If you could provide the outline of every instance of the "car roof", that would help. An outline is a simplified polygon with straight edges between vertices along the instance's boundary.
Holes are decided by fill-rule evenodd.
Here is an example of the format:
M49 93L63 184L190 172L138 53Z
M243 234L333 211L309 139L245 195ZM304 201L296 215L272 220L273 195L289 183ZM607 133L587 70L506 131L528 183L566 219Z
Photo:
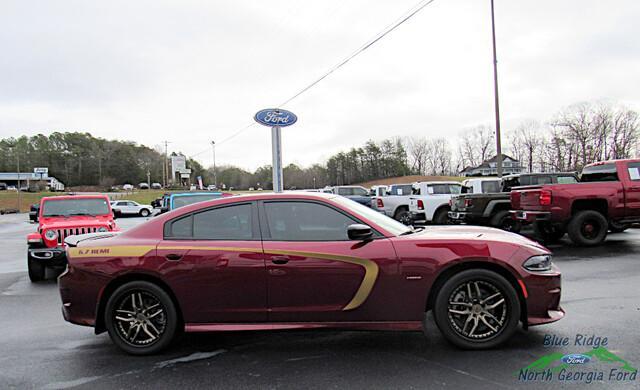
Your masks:
M221 192L200 192L192 193L194 192L191 192L187 193L177 193L171 194L169 195L173 197L184 196L189 196L208 195L223 195L223 193Z
M40 198L44 201L53 200L81 199L103 199L107 198L108 200L108 196L103 194L82 194L80 195L70 195L52 196Z

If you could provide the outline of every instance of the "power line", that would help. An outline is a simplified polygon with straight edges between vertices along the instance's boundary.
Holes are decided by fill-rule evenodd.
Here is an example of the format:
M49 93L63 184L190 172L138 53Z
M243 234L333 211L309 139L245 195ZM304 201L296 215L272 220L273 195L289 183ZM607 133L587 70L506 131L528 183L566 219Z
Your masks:
M433 3L436 0L423 0L408 11L404 15L398 19L393 23L385 28L382 32L377 34L354 52L348 56L320 77L308 85L288 99L282 103L277 107L282 107L284 106L307 91L341 67L373 45L405 22L427 6Z

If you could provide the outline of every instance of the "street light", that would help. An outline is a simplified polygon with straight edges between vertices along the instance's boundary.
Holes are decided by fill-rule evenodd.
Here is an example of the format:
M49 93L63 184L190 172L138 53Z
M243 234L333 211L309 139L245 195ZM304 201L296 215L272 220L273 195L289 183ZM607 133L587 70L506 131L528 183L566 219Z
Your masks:
M215 148L215 141L211 141L213 154L213 165L214 181L214 185L216 188L217 190L217 176L216 167Z

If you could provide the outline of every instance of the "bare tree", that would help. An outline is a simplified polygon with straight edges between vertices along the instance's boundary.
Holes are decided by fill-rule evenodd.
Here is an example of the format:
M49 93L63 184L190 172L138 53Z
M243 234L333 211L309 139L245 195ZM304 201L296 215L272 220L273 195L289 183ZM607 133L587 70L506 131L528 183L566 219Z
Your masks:
M421 137L423 138L414 137L406 140L406 147L408 154L409 165L414 172L421 174L425 173L427 161L426 162L429 151L428 142L427 138Z

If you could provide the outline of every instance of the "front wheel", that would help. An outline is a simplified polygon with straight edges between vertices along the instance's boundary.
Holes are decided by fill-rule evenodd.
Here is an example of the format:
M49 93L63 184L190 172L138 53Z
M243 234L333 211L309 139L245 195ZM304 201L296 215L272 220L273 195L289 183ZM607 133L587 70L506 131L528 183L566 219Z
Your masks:
M443 336L451 343L463 349L484 349L493 348L507 341L516 331L521 311L519 299L513 286L502 276L492 271L481 269L470 269L459 273L450 278L437 293L434 310L434 319Z
M140 212L140 216L143 217L148 217L150 215L150 211L147 209L141 209Z
M127 283L120 287L112 294L107 303L104 315L106 327L110 337L117 346L126 352L135 355L147 355L156 353L167 347L172 341L176 333L178 321L176 308L168 294L162 289L156 285L145 281L136 281Z
M591 210L584 210L575 214L568 225L568 233L571 240L576 244L582 246L593 246L602 243L606 237L608 228L608 223L605 217L599 212Z
M37 282L41 281L45 279L45 275L46 267L40 262L28 256L28 274L31 282Z

